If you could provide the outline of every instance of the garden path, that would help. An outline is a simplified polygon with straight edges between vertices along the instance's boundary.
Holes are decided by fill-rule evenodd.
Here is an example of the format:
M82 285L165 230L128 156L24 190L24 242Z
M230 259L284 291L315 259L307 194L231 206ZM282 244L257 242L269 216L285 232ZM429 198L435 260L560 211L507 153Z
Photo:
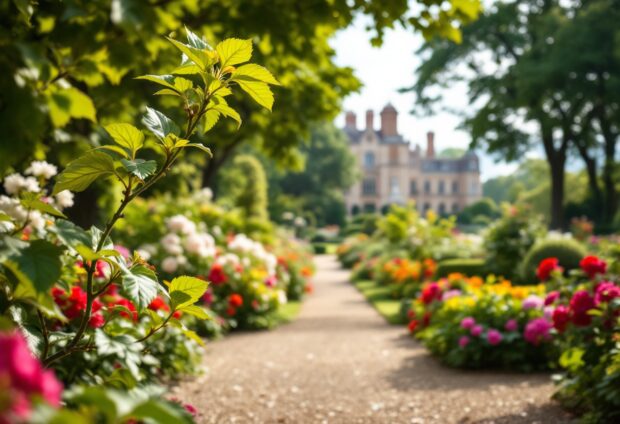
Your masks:
M333 256L316 256L315 293L305 301L300 315L294 322L270 332L252 332L238 333L209 344L204 360L205 374L174 388L175 396L195 405L201 413L200 422L209 423L525 423L556 423L569 422L569 418L549 399L553 389L548 375L530 375L490 372L464 372L443 367L427 354L423 347L409 337L404 327L388 325L372 308L348 281L349 272L341 269Z

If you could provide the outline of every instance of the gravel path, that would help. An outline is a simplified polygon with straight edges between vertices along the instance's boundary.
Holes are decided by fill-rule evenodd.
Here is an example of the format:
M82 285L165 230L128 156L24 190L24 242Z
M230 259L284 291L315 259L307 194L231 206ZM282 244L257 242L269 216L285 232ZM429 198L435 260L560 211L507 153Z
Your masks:
M333 256L317 256L318 273L315 278L315 293L307 299L297 320L274 331L239 333L209 344L204 361L206 374L173 388L176 396L195 405L202 414L199 421L206 423L499 423L557 423L570 422L569 417L549 400L553 388L548 375L526 375L486 372L464 372L443 367L427 354L423 347L409 337L404 328L387 324L372 308L348 281L348 272L340 269Z

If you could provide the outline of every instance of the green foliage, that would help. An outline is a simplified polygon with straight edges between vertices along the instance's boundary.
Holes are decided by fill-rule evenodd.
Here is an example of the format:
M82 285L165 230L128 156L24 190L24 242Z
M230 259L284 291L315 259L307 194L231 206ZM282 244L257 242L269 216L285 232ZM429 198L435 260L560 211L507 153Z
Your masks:
M534 215L525 208L507 205L503 205L503 216L488 228L484 238L484 246L487 252L486 265L489 272L506 278L515 282L519 275L519 266L522 259L539 238L546 233L540 217Z
M499 217L501 213L500 209L496 203L491 199L486 197L464 208L457 216L457 222L464 224L472 224L477 221L479 222L481 218L485 218L489 221Z
M459 273L468 276L484 276L486 273L486 264L484 259L447 259L439 262L435 274L435 278L441 278L446 277L450 274L455 273Z
M549 239L538 242L530 249L524 257L520 268L523 284L533 283L537 282L536 271L540 262L544 259L554 257L558 259L561 267L567 272L575 269L579 269L579 263L587 254L585 247L575 239L569 238L564 238L560 239Z
M263 167L257 159L249 155L239 155L234 160L233 165L230 170L225 171L221 179L218 191L222 193L222 202L231 206L239 208L245 219L255 219L261 221L267 220L267 210L268 204L266 175Z

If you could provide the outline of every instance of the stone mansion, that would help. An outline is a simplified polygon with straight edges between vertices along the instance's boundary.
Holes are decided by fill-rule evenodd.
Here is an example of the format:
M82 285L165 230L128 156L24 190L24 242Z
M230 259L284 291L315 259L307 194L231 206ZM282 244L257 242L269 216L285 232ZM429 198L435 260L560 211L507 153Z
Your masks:
M356 159L360 169L361 179L344 194L348 213L355 214L364 211L383 211L391 204L404 204L414 200L418 210L424 212L431 209L440 214L457 213L466 206L481 198L479 159L471 150L459 158L443 158L436 155L434 144L434 132L427 132L426 150L422 151L419 145L412 147L397 130L397 110L388 103L380 113L380 131L374 128L374 115L372 110L366 111L366 125L364 129L357 129L356 116L353 112L346 112L344 131L350 140L349 146Z

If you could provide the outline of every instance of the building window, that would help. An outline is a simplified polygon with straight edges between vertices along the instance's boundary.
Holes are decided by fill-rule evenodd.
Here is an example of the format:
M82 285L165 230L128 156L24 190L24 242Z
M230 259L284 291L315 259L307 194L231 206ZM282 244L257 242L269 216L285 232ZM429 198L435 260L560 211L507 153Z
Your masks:
M444 181L440 181L438 185L438 193L440 194L444 194L445 190L445 186Z
M392 176L390 179L390 194L394 196L400 194L400 188L399 184L398 177Z
M389 161L391 165L395 165L398 164L398 147L394 145L391 145L389 151Z
M478 188L477 183L474 181L472 181L470 187L470 194L474 195L477 194Z
M459 186L458 181L453 181L452 184L452 193L457 194L459 191Z
M440 203L438 209L438 213L441 215L445 215L446 211L446 209L444 203Z
M360 213L360 207L357 205L353 205L351 209L351 213L352 215L356 215Z
M452 212L454 213L458 213L459 211L459 207L458 203L454 203L452 206Z
M366 152L364 155L364 167L367 168L373 168L375 165L375 156L373 152Z
M416 195L418 194L417 183L415 180L411 180L410 182L409 189L410 195Z
M429 203L428 202L424 204L423 211L426 212L431 208Z
M373 213L376 211L376 207L374 203L366 203L363 208L365 213Z
M364 179L362 185L362 194L365 195L375 195L376 193L376 184L375 179Z
M425 181L424 186L424 190L425 194L430 194L431 192L431 185L430 181Z

